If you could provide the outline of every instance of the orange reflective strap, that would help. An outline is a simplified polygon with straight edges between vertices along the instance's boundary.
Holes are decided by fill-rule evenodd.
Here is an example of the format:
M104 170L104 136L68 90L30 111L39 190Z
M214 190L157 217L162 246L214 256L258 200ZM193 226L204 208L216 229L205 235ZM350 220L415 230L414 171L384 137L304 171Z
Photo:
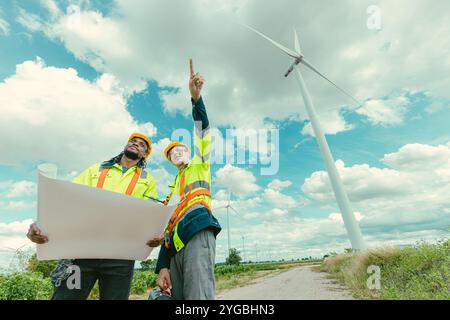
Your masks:
M106 167L108 168L103 168L103 169L99 177L99 179L96 187L102 189L108 172L109 172L110 168L111 167Z
M127 195L131 195L141 175L142 170L141 168L137 168L133 177L127 189L125 194Z
M170 229L168 229L169 235L173 229L178 222L184 215L189 209L196 205L202 204L203 205L211 212L211 209L209 205L203 200L199 200L201 201L195 202L193 203L186 208L185 209L183 213L177 216L175 220L170 227Z
M131 181L125 193L127 195L131 195L140 177L142 172L142 168L137 168ZM112 167L106 167L105 169L104 167L99 177L99 179L96 187L102 189L106 178L108 173L111 168Z
M180 180L180 188L179 195L182 196L184 195L184 187L185 177L186 169L185 169L182 174Z
M184 210L183 210L185 205L191 200L196 197L202 195L211 197L210 191L206 189L202 189L190 193L186 196L184 200L178 204L173 213L171 217L167 226L166 230L170 233L178 221L183 215L192 205L197 204L204 202L204 203L208 209L210 209L208 204L205 203L207 202L202 201L196 202ZM182 214L181 213L180 215L181 211L185 211Z

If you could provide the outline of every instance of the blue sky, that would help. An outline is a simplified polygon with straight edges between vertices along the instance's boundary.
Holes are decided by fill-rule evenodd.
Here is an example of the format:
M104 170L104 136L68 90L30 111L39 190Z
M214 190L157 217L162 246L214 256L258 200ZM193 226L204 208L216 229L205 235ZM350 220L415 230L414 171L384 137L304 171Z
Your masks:
M320 152L309 125L300 94L293 78L282 78L290 61L258 37L239 27L239 22L248 23L290 47L293 27L299 31L303 52L314 65L364 103L358 107L324 81L307 70L303 71L330 146L368 246L408 244L421 240L433 241L448 236L450 217L449 187L450 183L450 102L447 88L450 84L450 69L448 28L444 15L450 7L444 0L431 7L424 1L400 1L397 6L385 1L343 1L339 9L325 1L321 6L311 1L276 1L262 8L254 1L231 1L220 6L208 1L193 1L179 6L175 2L141 1L43 1L13 1L0 5L0 143L3 151L0 156L0 261L3 268L10 259L11 251L27 243L24 233L36 214L36 166L44 161L58 164L60 179L69 180L89 165L119 153L130 133L138 129L149 134L156 147L148 166L157 179L160 196L164 196L167 184L177 171L163 159L161 152L176 129L192 129L187 87L188 59L192 56L196 68L206 79L204 96L211 123L225 137L227 129L258 130L278 130L279 171L271 175L261 175L262 164L221 163L212 165L214 206L218 208L226 204L228 187L233 192L232 205L240 212L230 217L232 246L241 250L244 236L246 258L255 260L257 246L259 260L320 256L350 246L331 191ZM226 253L227 231L225 210L216 210L215 214L224 228L218 238L217 261L223 261ZM367 14L368 5L376 5L380 13L380 25L375 30L366 22L373 17ZM286 14L286 19L268 19L272 14ZM266 151L250 147L252 154L258 156ZM401 5L417 8L406 14ZM417 24L409 25L412 18Z

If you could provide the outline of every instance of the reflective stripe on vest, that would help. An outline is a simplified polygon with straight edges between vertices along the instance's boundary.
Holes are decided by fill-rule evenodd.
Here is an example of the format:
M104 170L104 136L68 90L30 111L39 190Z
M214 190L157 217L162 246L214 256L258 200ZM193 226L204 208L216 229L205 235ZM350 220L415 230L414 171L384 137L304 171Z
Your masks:
M140 176L141 176L142 170L141 168L137 168L131 181L125 193L127 195L131 195L138 181ZM106 178L107 174L111 168L112 167L107 167L103 169L101 173L96 187L102 189Z
M176 207L166 227L165 234L165 244L166 248L169 248L169 243L170 235L172 231L178 222L189 209L194 206L200 204L204 206L211 212L211 209L209 205L206 201L199 199L200 200L190 204L188 203L196 197L201 196L206 196L211 197L209 189L209 183L205 181L197 181L192 183L185 187L183 187L185 179L185 175L186 171L183 172L180 178L180 193L181 199L179 203ZM208 189L203 187L207 185ZM191 191L194 189L199 189L197 190ZM189 205L186 207L187 203Z
M188 193L191 190L198 189L196 188L201 188L205 189L210 190L210 186L208 182L207 181L199 180L201 181L196 181L193 183L189 185L184 188L184 193Z

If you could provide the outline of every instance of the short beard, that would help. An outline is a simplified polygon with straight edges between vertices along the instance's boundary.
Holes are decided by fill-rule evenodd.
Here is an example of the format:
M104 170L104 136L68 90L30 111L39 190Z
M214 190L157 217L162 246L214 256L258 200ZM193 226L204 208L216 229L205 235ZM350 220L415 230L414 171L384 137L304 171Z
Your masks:
M132 160L138 160L139 158L139 157L138 153L136 153L132 151L129 151L128 149L124 151L124 155L128 158Z

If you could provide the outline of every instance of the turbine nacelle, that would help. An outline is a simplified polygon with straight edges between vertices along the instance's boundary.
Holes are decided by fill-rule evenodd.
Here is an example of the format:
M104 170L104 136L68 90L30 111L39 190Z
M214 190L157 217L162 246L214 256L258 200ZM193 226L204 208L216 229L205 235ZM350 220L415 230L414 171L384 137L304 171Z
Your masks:
M303 60L303 56L296 58L294 62L290 67L287 72L286 72L284 76L286 77L290 76L289 75L293 70L295 66L296 65L297 65Z
M273 40L267 36L260 32L247 25L243 25L252 31L256 33L271 43L282 51L290 57L295 59L293 63L288 70L284 75L286 78L293 71L295 66L301 63L324 79L330 83L336 88L348 97L354 101L360 106L363 104L360 102L347 92L338 86L315 68L315 67L306 60L301 52L300 46L296 30L294 28L294 37L295 51L288 48Z

